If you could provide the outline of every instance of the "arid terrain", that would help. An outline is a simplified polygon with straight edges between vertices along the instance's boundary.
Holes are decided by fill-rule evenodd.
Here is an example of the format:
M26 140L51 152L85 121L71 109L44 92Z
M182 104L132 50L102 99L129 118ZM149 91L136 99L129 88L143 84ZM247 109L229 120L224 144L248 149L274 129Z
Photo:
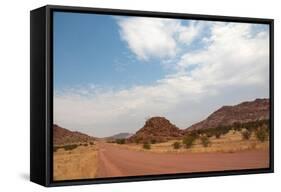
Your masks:
M244 102L234 106L224 106L213 113L204 120L191 126L186 129L180 129L163 117L150 117L144 124L135 134L124 133L116 134L114 136L103 138L95 138L79 132L73 132L54 124L54 180L62 180L96 178L126 176L197 172L265 168L269 167L269 104L268 99L258 99L251 102Z
M80 179L95 178L96 176L98 164L97 163L97 155L98 151L96 146L94 145L90 145L86 146L82 145L76 148L71 150L59 149L55 152L53 157L54 165L53 169L54 175L53 174L54 180L63 180Z
M229 131L228 133L218 138L214 136L210 137L209 140L210 144L206 147L203 146L200 139L196 139L190 148L185 147L181 140L170 140L166 142L157 143L149 145L152 147L148 150L143 148L143 144L130 143L119 145L121 144L113 144L116 146L136 151L141 151L159 153L187 153L185 152L200 153L220 152L223 153L232 153L240 151L253 150L264 150L268 149L269 145L269 140L262 142L258 141L253 135L247 140L243 139L241 133L237 131L237 132L233 131ZM175 149L174 145L177 141L181 145L179 149Z
M158 146L153 146L151 151L141 149L139 145L137 150L136 150L127 146L113 144L101 141L92 146L80 146L77 148L70 151L65 151L61 149L54 153L54 180L60 180L77 179L110 177L159 174L176 173L183 173L207 171L233 170L259 168L265 168L269 166L269 154L268 145L266 144L257 149L252 149L238 150L234 152L219 152L210 147L208 152L201 152L202 148L198 148L196 152L184 150L182 151L177 151L170 149L169 152L158 151Z
M129 176L140 175L167 174L172 173L185 173L207 171L232 170L243 169L260 168L269 167L269 153L267 149L242 151L231 153L212 152L208 153L157 153L131 150L106 143L99 143L98 164L98 169L96 177L106 177Z
M54 144L53 153L53 171L54 175L53 176L54 180L62 180L81 179L92 178L96 177L97 165L97 147L95 144L95 138L89 136L85 134L78 132L73 132L54 124L53 129L54 135L54 139L53 146Z

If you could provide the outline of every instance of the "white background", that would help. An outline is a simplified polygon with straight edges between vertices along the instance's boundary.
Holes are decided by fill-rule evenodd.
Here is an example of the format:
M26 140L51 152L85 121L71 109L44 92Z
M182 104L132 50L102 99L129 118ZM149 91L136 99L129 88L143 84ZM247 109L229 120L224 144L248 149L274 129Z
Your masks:
M277 191L281 189L280 183L281 179L280 154L280 109L280 101L281 93L277 83L281 81L280 56L280 38L281 30L280 22L281 16L278 4L279 0L256 0L252 1L238 0L195 0L191 1L185 0L171 0L167 1L145 0L47 0L28 0L24 1L6 0L2 0L0 8L0 105L0 190L3 191L59 191L113 191L117 192L158 191L226 191ZM234 16L269 18L275 19L275 134L275 174L266 174L218 177L174 180L162 181L140 182L96 185L49 188L45 188L33 183L29 182L29 26L29 11L46 4L54 4L111 8L144 10L153 11L161 11Z

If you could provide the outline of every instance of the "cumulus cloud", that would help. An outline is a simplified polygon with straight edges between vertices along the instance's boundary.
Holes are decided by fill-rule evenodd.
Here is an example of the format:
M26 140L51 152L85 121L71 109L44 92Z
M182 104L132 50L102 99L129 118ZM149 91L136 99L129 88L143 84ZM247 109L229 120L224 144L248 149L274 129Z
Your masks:
M118 18L118 24L120 27L120 34L122 38L127 44L131 51L136 55L138 59L143 60L147 60L151 58L169 59L175 57L179 51L178 43L188 44L192 43L195 38L199 35L204 26L208 22L202 23L203 22L192 21L184 25L180 21L172 19L149 18L141 17L134 17L132 18Z
M120 27L120 33L123 40L126 41L129 47L136 55L139 59L146 60L150 58L150 57L154 57L165 58L174 56L176 53L176 43L173 36L174 27L179 23L171 20L159 19L152 19L137 17L133 18L119 19L118 23Z
M267 27L260 30L254 30L256 25L250 24L213 22L207 26L199 22L190 24L186 26L177 21L159 19L137 18L130 18L125 20L118 20L122 37L128 44L131 50L139 59L146 60L155 57L162 59L169 57L173 57L180 44L192 44L198 37L206 42L205 46L195 50L182 51L178 62L174 64L175 72L149 85L132 87L127 89L116 90L108 88L89 87L73 90L66 90L61 93L56 93L54 99L54 121L73 130L79 130L95 136L108 136L118 132L135 132L142 126L146 117L153 116L165 116L180 127L185 128L191 124L204 118L219 107L226 104L236 104L245 100L250 100L260 97L268 97L269 91L269 32ZM202 26L207 27L211 33L202 37Z
M206 21L207 22L190 21L189 25L188 26L184 26L182 25L177 29L178 31L178 41L185 44L190 44L199 36L201 32L210 22Z
M184 54L178 64L179 71L185 71L190 69L190 66L194 66L190 74L194 80L199 80L203 78L209 82L209 84L218 85L222 84L226 85L241 84L243 85L248 84L268 83L269 65L269 34L262 31L252 36L254 26L253 24L231 23L228 24L224 23L215 23L210 27L211 35L205 40L211 42L207 48Z

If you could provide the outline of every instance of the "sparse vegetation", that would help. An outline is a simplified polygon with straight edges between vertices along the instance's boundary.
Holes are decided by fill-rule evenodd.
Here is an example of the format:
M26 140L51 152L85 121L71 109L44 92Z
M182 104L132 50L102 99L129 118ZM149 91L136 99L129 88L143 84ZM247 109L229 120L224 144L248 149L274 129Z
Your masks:
M269 133L268 135L268 131L267 128L263 127L262 127L258 129L257 129L255 133L257 139L261 142L263 142L267 140Z
M181 148L181 143L176 141L176 142L173 143L173 147L174 149L178 149Z
M94 142L89 142L90 145L94 145Z
M210 137L214 136L218 139L223 135L227 134L230 130L237 131L241 132L241 134L244 134L240 131L245 130L246 130L250 132L251 134L253 131L257 131L260 127L264 127L265 130L267 130L269 126L269 120L257 120L259 121L254 121L243 123L236 122L231 125L227 126L219 126L215 128L208 128L197 130L196 130L189 132L189 134L202 135L207 135L205 136ZM247 134L249 133L244 133ZM243 135L242 136L243 138Z
M210 145L210 141L208 136L204 135L205 136L200 137L201 143L204 147L208 147Z
M244 130L241 132L243 140L249 140L251 136L251 131L247 130Z
M156 143L156 139L152 139L151 142L151 144L155 144Z
M67 144L69 145L58 146L54 146L53 148L53 152L57 152L59 148L60 150L62 147L65 151L69 151L74 149L78 147L78 146L82 144Z
M241 131L242 127L242 124L238 122L236 122L232 125L232 129L236 131Z
M86 146L84 147L88 146L88 143L84 143L83 146Z
M182 144L183 143L184 144L186 148L191 148L193 144L197 137L197 134L196 134L192 133L194 134L189 134L183 138Z
M116 139L116 143L119 144L125 144L125 139Z
M65 152L66 151L72 150L78 147L78 145L76 144L68 144L70 145L65 145L61 147L64 148Z
M151 149L151 144L147 142L146 141L143 145L143 148L148 150Z
M84 147L80 147L79 143L76 143L78 147L73 150L67 151L63 150L63 145L58 145L55 147L62 148L55 153L54 152L53 159L53 179L57 181L60 180L69 180L78 179L95 178L96 176L98 165L97 151L97 147L95 145L91 148ZM72 148L75 146L70 143L69 144L65 144L65 146L71 146Z

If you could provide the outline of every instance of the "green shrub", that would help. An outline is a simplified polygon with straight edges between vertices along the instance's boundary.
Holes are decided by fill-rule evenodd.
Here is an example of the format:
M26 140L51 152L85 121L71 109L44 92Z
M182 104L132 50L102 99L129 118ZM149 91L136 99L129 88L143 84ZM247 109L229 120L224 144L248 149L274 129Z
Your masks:
M267 140L268 136L268 130L267 132L266 128L260 128L256 130L255 135L257 139L261 142L263 142Z
M249 140L251 136L251 132L249 130L245 130L241 132L243 140Z
M237 122L233 123L233 124L232 128L233 126L233 130L237 130L237 131L241 130L242 126L242 124L238 122Z
M151 149L151 144L146 142L143 144L143 148L145 149L149 149L147 150Z
M119 144L125 144L125 139L116 139L116 143Z
M78 145L76 144L69 144L71 145L67 145L63 146L64 150L69 151L67 150L72 150L78 147Z
M181 147L181 143L179 142L174 142L173 144L173 148L176 149L182 148Z
M236 131L241 131L243 129L240 127L236 128L238 127L234 127L233 130Z
M209 137L204 135L203 137L202 135L201 139L200 137L201 143L204 147L208 147L210 144L210 142Z
M193 144L196 139L197 136L194 134L190 134L184 137L182 142L185 146L187 148L191 148Z

